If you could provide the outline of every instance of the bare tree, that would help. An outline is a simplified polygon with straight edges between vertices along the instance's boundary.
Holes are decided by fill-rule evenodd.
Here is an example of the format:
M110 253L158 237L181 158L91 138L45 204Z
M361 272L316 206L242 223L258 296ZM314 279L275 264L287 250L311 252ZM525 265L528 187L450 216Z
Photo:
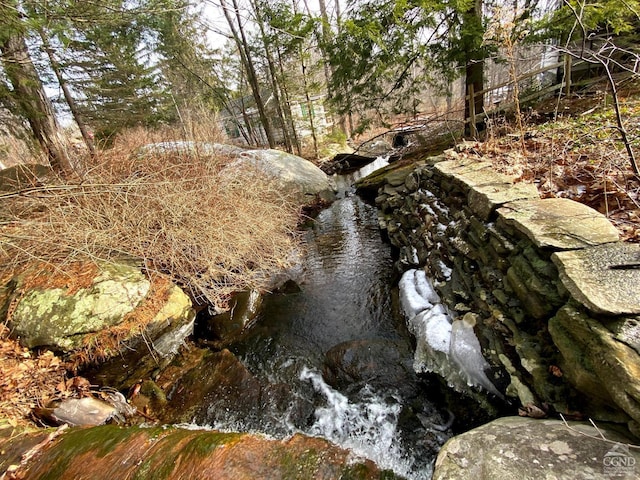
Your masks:
M575 28L580 29L582 36L581 46L577 49L572 49L567 46L560 49L563 53L591 64L600 66L604 71L612 96L616 120L616 128L627 153L632 170L636 176L640 176L640 169L622 116L618 93L618 87L614 77L614 70L625 71L637 77L640 63L640 55L636 53L616 46L612 36L605 38L601 46L597 49L587 48L587 40L592 37L582 19L583 11L578 11L568 0L562 0L575 17ZM619 59L626 58L624 62Z
M65 100L74 119L80 131L85 144L91 156L94 157L96 153L94 142L89 130L81 114L75 99L72 94L68 84L62 73L62 69L58 61L46 35L41 29L38 33L43 43L43 47L50 61L50 66L54 73L62 90Z
M271 46L266 35L263 17L259 1L255 0L251 0L251 4L253 9L260 32L268 67L270 79L276 106L276 112L280 121L283 137L287 151L293 153L293 143L285 120L280 93L280 87L278 83L278 76L276 72L275 62L271 50Z
M237 0L232 0L233 10L235 14L235 21L231 13L231 10L226 0L220 0L223 12L229 26L231 33L240 55L242 64L246 70L249 82L256 105L261 123L264 129L267 139L270 148L275 148L276 144L272 129L271 123L266 113L265 105L260 92L260 88L254 64L251 56L248 42L244 30Z

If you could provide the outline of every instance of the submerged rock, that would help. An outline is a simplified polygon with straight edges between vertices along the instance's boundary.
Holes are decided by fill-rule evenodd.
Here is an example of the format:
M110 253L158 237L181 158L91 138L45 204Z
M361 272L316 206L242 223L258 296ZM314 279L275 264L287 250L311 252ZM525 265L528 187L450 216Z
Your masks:
M265 428L278 426L278 421L270 421L286 416L291 424L300 427L306 425L313 414L314 408L310 400L302 398L293 398L290 386L283 383L268 383L254 376L233 353L226 349L218 352L194 348L179 356L161 373L156 382L160 389L165 392L167 400L162 409L157 415L163 423L195 423L201 425L213 425L219 422L229 424L235 421L239 426L262 424ZM287 432L277 432L270 430L275 434Z
M558 480L617 478L637 478L640 459L640 451L628 448L631 439L611 427L599 425L597 430L587 422L563 422L559 420L536 420L518 417L505 417L450 439L438 454L433 480L514 480L552 478Z
M259 313L263 301L263 297L259 291L252 289L235 294L230 302L229 309L225 312L215 315L200 315L204 318L199 322L197 334L201 337L211 340L216 341L222 345L226 345L235 339L255 322Z
M349 451L340 448L322 439L296 435L286 440L272 440L259 435L183 429L172 427L142 428L133 427L101 426L82 429L70 429L48 442L48 447L13 471L14 478L45 479L92 479L96 478L115 479L127 478L236 480L241 479L349 479L396 479L392 473L379 470L371 461L353 459ZM6 430L0 430L0 466L5 464L4 453L13 451L12 442L24 442L24 438L12 439Z
M403 342L391 340L377 339L375 340L359 340L344 342L333 347L326 353L323 374L323 378L331 385L339 389L352 386L356 384L361 387L364 383L378 387L393 388L402 391L412 388L410 379L415 375L412 370L411 360L407 363L406 359L411 357L408 346Z

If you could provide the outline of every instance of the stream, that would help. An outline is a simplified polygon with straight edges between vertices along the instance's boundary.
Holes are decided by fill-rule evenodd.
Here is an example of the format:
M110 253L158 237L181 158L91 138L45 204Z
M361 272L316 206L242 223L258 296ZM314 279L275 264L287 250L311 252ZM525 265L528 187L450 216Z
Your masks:
M258 416L226 407L223 413L212 407L204 423L216 429L259 432L281 439L297 432L323 437L408 479L430 479L437 451L450 436L451 415L429 396L434 389L412 371L413 347L392 291L393 261L389 245L383 242L379 232L376 209L362 201L351 189L354 180L386 164L380 159L356 174L336 178L340 192L338 200L319 214L305 234L302 278L294 291L272 294L266 298L259 320L241 339L229 347L251 373L274 388L274 400L261 406Z

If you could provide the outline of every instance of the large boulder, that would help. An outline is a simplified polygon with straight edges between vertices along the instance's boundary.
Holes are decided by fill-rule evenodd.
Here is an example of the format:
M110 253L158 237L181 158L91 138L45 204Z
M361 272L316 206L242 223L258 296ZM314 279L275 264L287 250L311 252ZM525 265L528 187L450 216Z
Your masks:
M236 161L230 164L227 168L241 168L245 166L255 168L276 180L283 190L294 197L301 204L312 203L317 200L332 201L335 197L334 186L329 178L321 169L310 162L298 156L274 149L266 150L249 150L241 153Z
M599 425L597 429L585 422L563 422L559 420L537 420L519 417L504 417L453 438L444 445L437 458L433 480L496 480L551 479L560 480L618 478L635 479L640 472L640 451L628 447L633 442L622 433L609 427Z
M68 352L92 345L102 349L101 355L112 353L125 343L134 344L143 340L151 342L159 356L166 356L176 352L183 339L192 332L194 315L190 299L183 291L163 277L157 276L151 280L146 278L137 265L130 263L117 264L102 262L97 264L88 262L66 266L64 270L35 264L6 282L0 290L0 312L6 315L6 320L14 338L18 338L22 345L30 348L47 347L60 351Z
M301 205L312 203L318 200L331 201L335 199L335 188L331 180L321 169L310 162L298 156L274 149L246 149L236 146L213 143L172 141L146 145L140 149L139 154L143 156L151 154L158 155L191 155L222 156L229 159L229 163L225 168L230 169L255 168L275 180L285 193L289 194Z
M396 478L391 472L379 470L371 461L354 458L350 452L334 445L323 439L297 435L285 440L276 440L249 433L224 433L212 431L183 429L172 427L139 428L135 427L124 428L110 425L91 428L75 428L62 431L12 435L12 428L0 428L0 471L9 470L9 478L50 479L122 479L126 478L173 479L285 479L391 479ZM20 456L30 448L38 451L38 455Z

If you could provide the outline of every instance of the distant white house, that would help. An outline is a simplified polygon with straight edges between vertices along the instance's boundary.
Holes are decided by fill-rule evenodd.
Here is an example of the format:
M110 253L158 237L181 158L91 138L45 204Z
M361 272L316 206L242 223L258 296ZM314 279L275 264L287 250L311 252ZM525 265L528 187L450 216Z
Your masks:
M252 96L248 96L237 99L222 112L221 122L229 138L236 143L243 145L253 145L264 146L268 145L266 134L260 120L255 101ZM316 136L320 137L326 134L332 125L330 118L327 114L324 105L324 96L318 95L310 98L310 103L303 99L295 99L290 104L292 118L297 138L303 141L307 138L312 136L312 121ZM274 95L266 95L262 98L267 98L265 105L266 112L271 122L276 142L284 143L283 126L277 114ZM291 125L286 125L287 131L291 133Z

